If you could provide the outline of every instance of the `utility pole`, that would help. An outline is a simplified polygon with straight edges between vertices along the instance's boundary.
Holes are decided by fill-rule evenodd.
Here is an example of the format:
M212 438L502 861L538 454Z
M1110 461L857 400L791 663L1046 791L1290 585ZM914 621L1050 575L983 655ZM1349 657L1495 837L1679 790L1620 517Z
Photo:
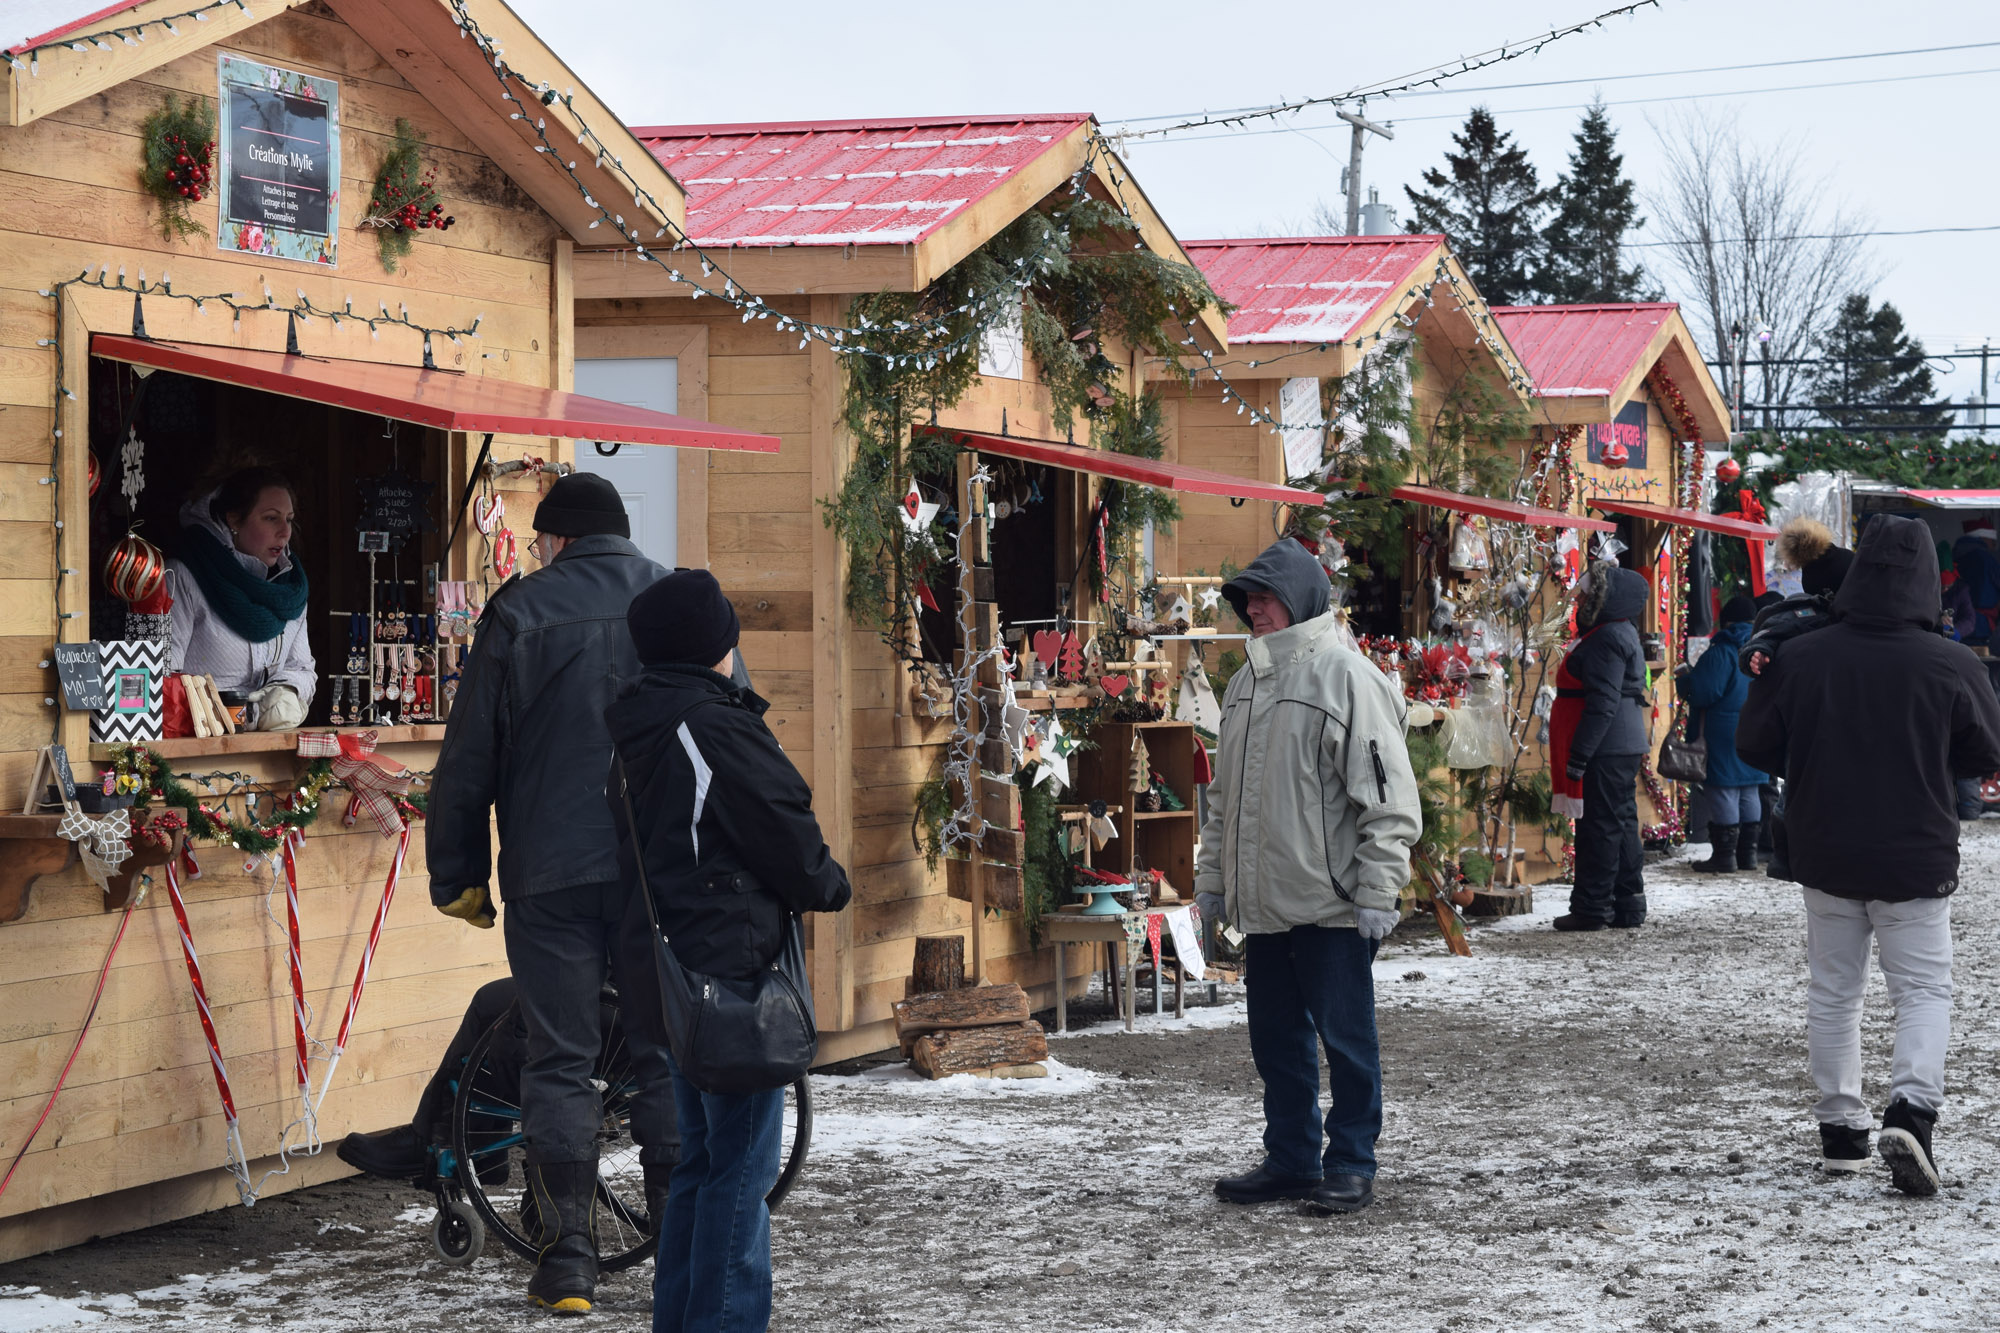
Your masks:
M1988 426L1987 404L1989 395L1989 358L1992 352L1990 337L1983 337L1980 345L1976 348L1960 346L1954 349L1958 353L1968 353L1976 350L1980 356L1981 363L1979 428L1983 436Z
M1362 195L1361 173L1364 141L1366 134L1371 132L1388 139L1394 139L1393 130L1365 119L1362 115L1342 110L1336 113L1340 119L1349 123L1351 127L1350 161L1345 184L1346 206L1346 235L1360 235L1360 214Z

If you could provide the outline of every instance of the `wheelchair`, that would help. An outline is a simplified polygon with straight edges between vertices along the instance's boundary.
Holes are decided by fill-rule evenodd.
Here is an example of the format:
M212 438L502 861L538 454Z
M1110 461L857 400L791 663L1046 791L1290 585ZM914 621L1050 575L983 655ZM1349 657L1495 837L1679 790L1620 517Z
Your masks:
M511 1004L473 1043L455 1083L448 1142L433 1148L428 1185L438 1201L432 1236L435 1252L447 1265L470 1266L483 1255L489 1237L497 1237L506 1249L533 1263L539 1248L528 1238L535 1228L528 1190L519 1099L520 1073L526 1057L524 1029L517 1004ZM652 1255L658 1247L648 1222L639 1144L632 1138L631 1113L636 1090L617 994L608 986L600 999L601 1044L593 1081L601 1098L596 1224L600 1271L613 1272L632 1267ZM799 1178L811 1140L812 1106L809 1079L803 1075L786 1090L778 1179L765 1200L775 1210Z

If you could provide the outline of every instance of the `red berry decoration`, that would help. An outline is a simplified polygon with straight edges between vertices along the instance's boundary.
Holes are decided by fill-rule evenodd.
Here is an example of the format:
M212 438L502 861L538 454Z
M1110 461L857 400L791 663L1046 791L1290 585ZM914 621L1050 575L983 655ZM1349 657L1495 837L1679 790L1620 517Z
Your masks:
M1718 481L1724 484L1734 483L1741 475L1742 470L1740 464L1732 458L1726 458L1716 465L1715 474Z

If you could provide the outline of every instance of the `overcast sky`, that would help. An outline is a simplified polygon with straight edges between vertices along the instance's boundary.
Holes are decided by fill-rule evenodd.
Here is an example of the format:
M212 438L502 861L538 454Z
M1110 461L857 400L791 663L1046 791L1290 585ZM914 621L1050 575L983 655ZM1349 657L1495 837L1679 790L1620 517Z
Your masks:
M1113 131L1126 119L1250 106L1345 91L1601 13L1618 0L1403 0L1399 3L1152 0L1143 6L1015 1L989 5L771 0L702 9L618 0L511 0L517 10L629 124L653 124L986 113L1093 112ZM1686 108L1732 118L1746 141L1790 148L1808 172L1829 179L1833 195L1881 230L2000 224L1992 145L2000 88L2000 4L1980 0L1663 0L1661 5L1552 45L1539 55L1459 78L1437 93L1370 103L1369 115L1395 125L1395 140L1370 139L1363 178L1408 217L1402 187L1441 159L1469 107L1484 102L1527 149L1546 183L1563 168L1582 105L1602 92L1632 176L1645 190L1659 162L1658 131ZM1349 133L1323 109L1287 119L1296 130L1136 142L1127 152L1138 180L1181 238L1278 234L1303 224L1321 199L1336 208ZM1895 303L1934 354L2000 334L1998 232L1875 238L1866 243L1884 276L1874 293ZM1994 45L1923 54L1689 75L1670 71L1980 43ZM1954 399L1978 390L1976 356L1941 382ZM1585 79L1553 87L1500 89L1495 86Z

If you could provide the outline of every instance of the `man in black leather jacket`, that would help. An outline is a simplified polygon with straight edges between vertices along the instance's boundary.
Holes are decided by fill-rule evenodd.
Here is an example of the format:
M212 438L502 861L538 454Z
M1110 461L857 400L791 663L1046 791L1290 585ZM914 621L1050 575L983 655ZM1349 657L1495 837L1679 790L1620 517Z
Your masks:
M505 943L529 1040L521 1096L526 1161L542 1227L542 1251L528 1294L536 1303L563 1312L588 1312L598 1271L592 1230L600 1102L591 1080L600 1047L599 996L611 958L627 903L604 785L612 750L603 710L641 669L625 616L634 596L668 572L633 546L622 501L608 480L581 472L558 479L534 513L539 571L503 586L487 603L448 724L433 783L426 842L431 899L440 911L481 927L492 927L490 812L497 809L500 843L498 879L505 910ZM633 1067L641 1082L633 1121L651 1198L662 1199L678 1147L664 1047L632 1033Z

